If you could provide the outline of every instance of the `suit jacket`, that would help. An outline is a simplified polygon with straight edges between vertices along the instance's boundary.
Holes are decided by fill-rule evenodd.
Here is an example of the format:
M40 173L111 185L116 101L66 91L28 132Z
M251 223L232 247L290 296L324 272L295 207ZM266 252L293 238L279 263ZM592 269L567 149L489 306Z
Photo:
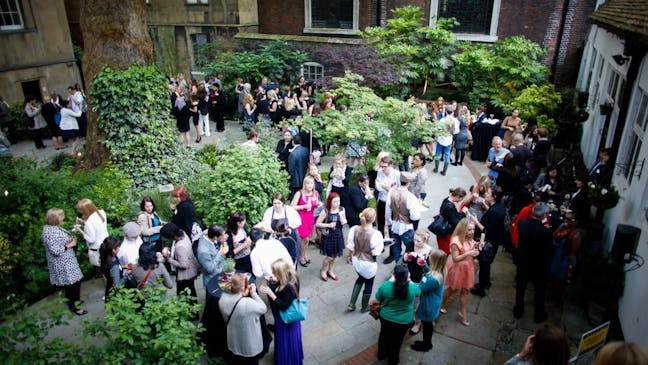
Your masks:
M551 231L543 225L541 221L533 218L526 220L519 221L519 241L518 248L517 265L520 270L530 270L537 274L545 275L548 271L551 260L553 245L553 239Z
M358 225L360 224L359 214L368 206L368 201L365 196L365 194L360 187L355 183L349 190L349 204L346 209L346 215L349 226Z
M307 171L309 160L309 150L301 145L297 145L290 153L288 157L288 172L290 176L289 185L292 188L301 188L305 176Z
M608 163L600 163L600 161L597 161L590 171L590 178L597 184L605 186L609 186L611 182L614 166L608 160Z

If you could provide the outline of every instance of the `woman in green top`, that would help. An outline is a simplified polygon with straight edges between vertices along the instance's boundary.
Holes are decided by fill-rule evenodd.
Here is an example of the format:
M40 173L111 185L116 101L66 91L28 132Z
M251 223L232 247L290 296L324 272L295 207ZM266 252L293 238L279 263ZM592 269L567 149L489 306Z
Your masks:
M376 300L381 302L380 317L381 327L378 344L378 352L377 356L379 360L383 360L387 359L390 365L399 363L399 354L403 339L406 333L413 323L414 317L413 303L415 298L421 294L420 288L409 280L409 272L407 266L403 265L395 265L393 276L379 287L376 294Z

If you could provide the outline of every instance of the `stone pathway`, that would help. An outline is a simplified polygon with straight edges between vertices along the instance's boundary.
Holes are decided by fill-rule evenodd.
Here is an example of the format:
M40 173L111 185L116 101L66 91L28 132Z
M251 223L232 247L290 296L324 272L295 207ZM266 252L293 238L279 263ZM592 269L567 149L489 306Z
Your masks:
M433 339L434 349L426 353L413 351L408 347L415 340L420 339L421 334L405 339L401 352L401 364L501 364L520 350L525 340L539 326L532 322L530 309L523 319L515 320L512 313L515 289L512 287L516 271L509 254L500 251L492 268L493 284L486 298L470 297L468 316L470 327L462 326L457 319L458 302L436 322ZM299 274L302 281L303 295L310 299L310 317L302 323L305 364L379 364L375 357L376 345L380 324L366 313L354 312L345 312L356 275L352 267L340 259L336 268L339 281L322 282L318 275L322 256L315 247L309 247L313 263L307 268L299 267ZM450 166L447 176L432 173L430 163L426 166L431 172L426 188L428 195L425 202L432 208L422 216L420 227L426 227L437 213L442 200L448 195L448 190L458 186L469 188L486 170L482 163L473 163L467 158L463 167ZM91 321L104 315L103 292L103 280L97 279L82 283L82 298L89 313L82 318L74 317L67 326L56 327L49 335L74 340L80 333L79 328L82 321ZM548 323L564 328L572 339L572 349L578 344L577 339L583 331L590 329L580 310L568 306L569 310L556 309L550 310ZM200 145L191 143L198 148L208 143L226 144L239 143L245 140L237 122L227 122L226 133L212 133L212 137L204 137ZM29 156L41 159L51 156L58 152L51 147L43 150L36 150L31 142L23 142L11 147L15 156ZM377 287L390 276L393 265L381 265L374 286L374 294ZM328 171L332 162L332 157L324 157L320 171ZM198 278L196 283L199 301L204 300L204 290L200 284L202 279ZM526 297L528 308L532 309L532 285ZM272 354L267 354L260 364L272 364ZM50 302L51 296L36 304L35 309ZM431 243L434 247L437 243L433 237ZM175 290L170 290L169 295L175 295ZM385 257L385 253L379 259L379 263ZM580 363L589 363L587 359Z

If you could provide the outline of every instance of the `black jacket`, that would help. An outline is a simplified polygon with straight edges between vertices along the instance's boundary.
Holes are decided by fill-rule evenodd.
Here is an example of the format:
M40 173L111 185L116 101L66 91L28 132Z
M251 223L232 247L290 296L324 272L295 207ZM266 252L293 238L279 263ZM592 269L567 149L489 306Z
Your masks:
M551 231L543 225L541 221L537 219L528 219L519 222L519 241L517 253L517 264L519 269L524 270L529 270L536 274L546 275L550 265L553 247L553 239Z
M349 226L358 225L360 224L359 214L368 206L368 201L365 196L365 194L360 187L355 183L349 190L349 204L346 210L346 215Z

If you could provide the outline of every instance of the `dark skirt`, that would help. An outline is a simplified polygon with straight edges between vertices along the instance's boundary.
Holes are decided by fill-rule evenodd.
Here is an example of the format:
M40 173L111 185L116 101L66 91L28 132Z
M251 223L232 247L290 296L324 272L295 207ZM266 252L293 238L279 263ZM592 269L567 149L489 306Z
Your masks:
M273 310L275 327L274 349L275 365L302 365L304 357L302 343L301 322L297 321L289 324L284 323L277 312Z
M338 257L343 255L344 248L345 246L343 232L341 228L329 229L329 235L322 235L320 246L320 253L328 257Z
M177 119L176 124L178 131L181 133L189 132L190 129L189 118L188 116L184 117L184 116Z
M77 129L73 129L69 130L62 130L62 136L64 140L65 141L72 140L78 137L79 135L79 130Z

